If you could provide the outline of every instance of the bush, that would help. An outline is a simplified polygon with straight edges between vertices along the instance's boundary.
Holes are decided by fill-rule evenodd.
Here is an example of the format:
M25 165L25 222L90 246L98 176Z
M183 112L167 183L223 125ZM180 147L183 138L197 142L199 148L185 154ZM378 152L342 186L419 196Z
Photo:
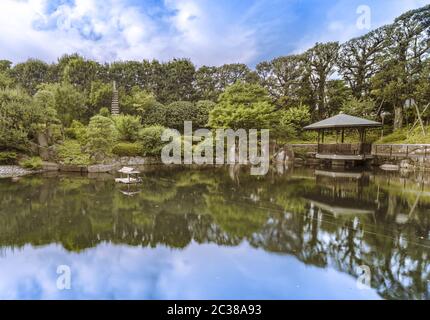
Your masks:
M86 132L86 127L80 122L76 120L73 120L71 126L65 130L65 133L68 138L72 139L76 139L82 142L84 140Z
M106 117L108 117L112 114L111 113L108 108L104 107L102 107L99 111L99 115Z
M105 157L110 155L113 147L117 138L117 132L113 120L109 118L97 115L92 117L89 124L87 129L85 150L89 153L91 157L98 161L101 160Z
M142 122L144 126L148 126L161 125L165 126L167 125L167 121L166 121L168 113L167 111L167 107L160 103L157 102L153 104L147 107L147 108L142 114Z
M118 132L118 136L119 140L126 141L134 142L138 139L139 131L141 128L141 118L137 116L127 115L118 115L113 118L116 128Z
M75 140L66 140L63 145L58 146L58 157L61 163L68 165L88 165L91 163L89 155L82 152L82 148L79 142Z
M0 164L3 165L11 165L16 163L17 159L17 154L14 152L8 152L4 151L6 152L0 152Z
M141 156L143 153L143 148L141 144L139 143L131 143L123 142L115 145L112 150L112 153L121 157L126 156L132 157L133 156Z
M142 144L143 152L143 156L161 156L161 151L163 147L166 143L161 140L161 136L165 129L163 126L156 125L151 127L143 128L139 133L139 138Z
M33 157L23 160L19 163L20 165L21 166L27 169L34 170L38 170L42 168L42 159L39 157Z
M387 144L392 143L403 143L407 138L406 132L403 130L397 130L390 134L385 136L377 141L377 143Z

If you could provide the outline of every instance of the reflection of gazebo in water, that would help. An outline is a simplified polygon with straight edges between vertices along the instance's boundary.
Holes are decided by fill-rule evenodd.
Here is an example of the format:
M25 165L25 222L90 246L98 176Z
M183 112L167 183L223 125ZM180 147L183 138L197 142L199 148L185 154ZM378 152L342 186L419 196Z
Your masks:
M318 145L316 157L319 159L330 160L333 165L344 166L347 161L355 164L358 161L364 161L372 158L371 151L371 144L366 142L366 129L371 128L380 127L381 123L365 119L344 114L339 114L332 117L304 127L305 130L314 130L318 132ZM357 130L359 134L359 138L360 142L356 143L344 143L345 130ZM324 136L326 131L336 131L336 143L324 143Z
M342 172L315 170L316 184L316 188L308 190L304 196L311 204L324 211L329 212L336 217L340 216L351 215L374 214L377 207L376 206L373 198L366 194L364 188L369 186L369 177L368 173L362 172Z

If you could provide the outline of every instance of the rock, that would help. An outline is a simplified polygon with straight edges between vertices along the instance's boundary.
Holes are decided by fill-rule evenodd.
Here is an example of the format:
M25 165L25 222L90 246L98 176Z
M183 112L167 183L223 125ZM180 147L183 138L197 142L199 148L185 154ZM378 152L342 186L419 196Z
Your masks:
M61 171L68 172L79 172L84 173L88 172L88 168L87 166L69 165L60 164L59 166L59 170Z
M50 162L55 161L57 157L57 151L55 146L45 147L41 147L40 145L38 152L39 156L43 159L42 160Z
M91 173L104 173L112 171L118 169L121 165L117 163L113 163L115 164L100 164L88 166L88 172Z
M289 146L285 146L277 152L274 157L274 162L278 163L293 162L295 158L293 150Z
M34 172L20 167L18 166L9 165L5 166L0 166L0 178L13 177L17 177L26 175L34 173Z
M384 164L379 167L383 170L390 171L398 171L400 169L399 165L391 164Z
M50 159L49 151L47 147L39 147L39 156L43 159L41 160L47 161L51 160Z
M400 164L400 168L404 169L408 169L412 167L413 167L413 166L408 159L403 159L405 160L401 160Z
M35 155L39 154L39 147L36 143L32 142L29 143L29 148L32 154Z
M286 151L282 150L280 151L276 154L274 158L276 163L283 163L285 160L285 152Z
M316 159L316 152L306 152L306 158L311 159Z
M46 133L42 132L41 132L37 134L37 141L40 147L48 147L49 145L48 141L49 139Z
M287 147L288 148L284 149L285 153L285 162L293 162L295 159L295 155L293 150L291 149L293 148Z
M150 164L161 164L161 160L157 158L153 157L121 157L119 161L121 165L125 165L134 166Z
M52 162L48 162L44 161L42 164L42 167L44 171L59 171L60 167L59 164Z
M295 158L294 161L294 166L302 166L304 164L304 160L300 158Z

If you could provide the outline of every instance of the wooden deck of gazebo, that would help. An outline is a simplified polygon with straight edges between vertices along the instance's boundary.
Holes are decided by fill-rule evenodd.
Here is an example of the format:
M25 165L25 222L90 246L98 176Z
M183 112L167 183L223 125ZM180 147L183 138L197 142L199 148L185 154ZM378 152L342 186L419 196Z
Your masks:
M318 132L318 141L316 158L319 159L331 160L334 165L344 166L346 161L360 161L372 159L372 145L365 142L366 134L366 129L380 127L381 123L344 114L340 114L310 125L303 128L306 130L314 130ZM359 134L359 143L345 143L345 130L350 130L352 129L357 130ZM324 143L324 136L327 131L336 131L336 143Z

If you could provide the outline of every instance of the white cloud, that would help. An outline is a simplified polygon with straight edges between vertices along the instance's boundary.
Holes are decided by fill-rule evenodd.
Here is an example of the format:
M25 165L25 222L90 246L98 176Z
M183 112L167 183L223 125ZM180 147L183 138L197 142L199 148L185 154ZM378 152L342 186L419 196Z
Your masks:
M175 13L157 19L145 13L143 5L138 7L129 5L126 0L75 0L73 4L65 3L48 11L49 1L43 0L1 0L0 5L0 44L2 58L18 62L34 56L49 61L54 61L63 54L77 52L87 57L103 61L132 59L137 60L154 58L165 60L175 57L188 57L198 64L219 64L231 62L250 62L256 55L255 44L252 31L239 24L223 24L221 20L208 11L207 4L196 0L172 1L166 0L165 7ZM149 13L155 8L147 8Z

